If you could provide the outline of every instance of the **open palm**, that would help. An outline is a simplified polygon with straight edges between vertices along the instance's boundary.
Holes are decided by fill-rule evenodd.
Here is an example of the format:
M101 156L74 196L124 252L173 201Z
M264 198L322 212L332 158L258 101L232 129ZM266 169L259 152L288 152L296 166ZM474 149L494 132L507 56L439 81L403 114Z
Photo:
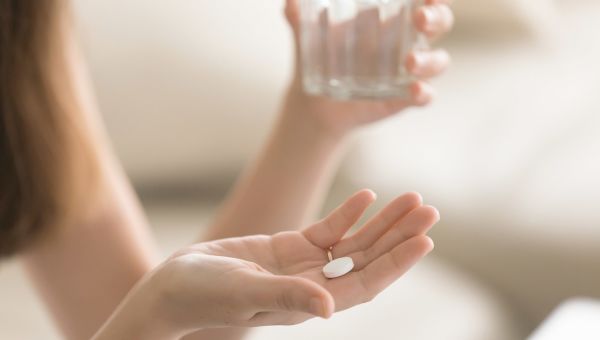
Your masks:
M301 231L284 232L269 236L254 236L228 239L200 244L193 247L194 251L204 254L243 260L259 265L256 269L269 275L297 277L311 281L322 287L329 293L326 297L326 315L369 301L408 270L412 265L434 248L431 239L423 235L440 219L437 210L429 206L423 206L419 194L409 193L395 199L366 223L352 236L343 238L347 231L355 224L375 198L371 191L365 190L354 195L323 220ZM322 268L328 261L327 251L332 245L334 258L348 256L354 259L355 266L354 271L343 277L335 279L326 279L322 273ZM289 324L298 323L310 317L306 314L298 313L265 312L257 314L252 321L258 324Z

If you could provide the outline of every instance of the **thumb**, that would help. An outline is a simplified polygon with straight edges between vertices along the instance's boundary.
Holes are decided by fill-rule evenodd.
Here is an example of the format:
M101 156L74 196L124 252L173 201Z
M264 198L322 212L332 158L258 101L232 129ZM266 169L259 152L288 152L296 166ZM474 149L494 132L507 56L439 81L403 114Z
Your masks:
M306 313L325 318L330 317L334 310L334 300L330 293L325 289L319 285L307 279L296 277L275 275L268 273L255 273L251 289L254 302L261 311L277 311L300 312Z
M293 36L294 46L294 64L296 75L300 74L301 62L300 32L300 11L299 7L298 0L286 0L285 11L285 15L288 22L291 28Z
M286 18L295 35L299 32L300 20L300 14L299 9L298 0L286 0L285 10L284 11Z

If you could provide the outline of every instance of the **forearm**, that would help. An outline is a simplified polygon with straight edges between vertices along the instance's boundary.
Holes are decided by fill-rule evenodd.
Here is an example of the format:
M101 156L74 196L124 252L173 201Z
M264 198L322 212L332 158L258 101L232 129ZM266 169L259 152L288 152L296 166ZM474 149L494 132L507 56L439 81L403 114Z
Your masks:
M273 234L285 228L297 228L303 225L317 214L337 167L343 148L343 138L322 130L309 119L304 119L302 106L295 103L293 98L287 98L279 115L271 134L256 160L246 170L228 197L207 234L205 239L214 239L253 234ZM243 328L226 328L222 329L207 329L186 337L186 340L196 340L213 339L230 340L241 339L248 331Z
M90 171L95 176L89 176L90 189L81 196L72 217L59 225L52 225L47 234L21 256L29 275L60 329L67 339L85 339L93 335L111 314L134 284L154 266L154 251L143 212L127 179L109 145L108 139L92 96L82 59L69 30L65 34L66 46L64 63L69 73L65 86L72 85L72 97L76 105L69 113L74 120L82 122L78 133L91 144L90 161Z
M265 145L254 163L249 166L228 197L207 236L211 239L252 234L270 234L280 231L284 228L298 228L316 215L336 170L343 146L343 138L323 130L304 115L302 106L294 103L292 98L288 98L285 102L274 128Z
M91 196L89 200L98 202L70 225L63 225L42 240L33 248L22 255L22 259L35 287L44 301L61 331L67 339L80 339L89 338L111 314L134 284L153 267L153 254L146 228L145 221L129 188L125 183L118 181L110 190L103 193L101 198Z

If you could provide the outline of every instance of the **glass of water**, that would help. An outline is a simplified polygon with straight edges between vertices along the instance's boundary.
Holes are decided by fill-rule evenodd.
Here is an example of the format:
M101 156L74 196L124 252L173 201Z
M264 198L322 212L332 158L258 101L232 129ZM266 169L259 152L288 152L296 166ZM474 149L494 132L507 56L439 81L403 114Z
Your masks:
M426 39L415 29L413 18L417 6L421 4L421 0L301 0L301 51L303 84L306 92L313 95L324 95L343 100L352 99L378 99L408 96L408 85L414 80L405 68L405 62L408 55L414 48L426 48Z

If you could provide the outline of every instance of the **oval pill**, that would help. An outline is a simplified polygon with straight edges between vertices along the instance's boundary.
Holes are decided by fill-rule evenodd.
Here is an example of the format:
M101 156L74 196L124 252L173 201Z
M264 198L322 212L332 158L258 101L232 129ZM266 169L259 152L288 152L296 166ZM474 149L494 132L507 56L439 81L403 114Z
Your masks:
M340 277L345 275L351 271L354 267L354 263L351 257L344 257L337 259L333 260L323 267L323 273L325 277L331 279Z

